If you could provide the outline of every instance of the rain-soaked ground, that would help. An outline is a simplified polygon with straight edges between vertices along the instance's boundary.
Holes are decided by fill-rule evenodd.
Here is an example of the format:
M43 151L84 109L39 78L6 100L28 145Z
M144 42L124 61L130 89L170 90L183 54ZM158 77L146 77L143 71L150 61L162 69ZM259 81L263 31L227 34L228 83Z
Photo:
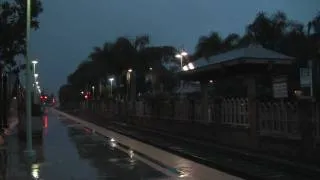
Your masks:
M110 124L102 123L103 118L91 115L88 117L79 115L88 121L104 126L111 130L140 140L144 142L166 150L179 155L202 163L214 168L216 168L234 175L240 176L245 178L254 179L300 180L308 180L319 179L319 169L315 167L297 168L280 163L276 163L259 159L253 159L248 156L241 155L220 150L208 144L197 143L190 140L181 140L185 138L177 138L162 132L150 131L150 129L141 130L127 124L115 123ZM303 167L302 163L300 166Z
M19 179L23 180L28 179L61 180L84 180L107 179L139 180L148 179L166 179L170 178L166 174L159 171L147 164L135 158L133 151L127 151L123 148L119 148L117 144L111 139L94 133L80 125L66 119L59 118L58 116L51 113L44 119L46 126L43 139L33 143L37 154L35 163L27 163L23 155L24 145L16 136L9 137L7 148L1 148L1 163L0 161L1 173L2 179L14 180Z

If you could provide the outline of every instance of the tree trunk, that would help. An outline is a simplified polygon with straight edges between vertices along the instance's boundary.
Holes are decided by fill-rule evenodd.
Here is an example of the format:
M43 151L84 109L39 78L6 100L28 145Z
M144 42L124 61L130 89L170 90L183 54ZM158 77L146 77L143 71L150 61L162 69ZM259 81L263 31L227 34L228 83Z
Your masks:
M1 85L0 90L0 114L1 124L1 128L6 128L7 126L7 112L8 108L7 106L8 102L7 95L7 78L3 71L3 68L1 68L0 71L0 81Z
M3 69L0 65L0 122L2 127L3 121L3 117L2 115L4 114L3 107L5 103L3 100L3 80L2 71ZM0 128L2 128L1 126Z

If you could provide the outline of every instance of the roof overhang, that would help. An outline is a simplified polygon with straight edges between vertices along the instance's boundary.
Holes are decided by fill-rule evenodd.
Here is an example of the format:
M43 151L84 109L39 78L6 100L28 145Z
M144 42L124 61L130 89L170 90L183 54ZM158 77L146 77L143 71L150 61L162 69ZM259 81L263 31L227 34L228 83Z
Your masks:
M211 64L205 66L199 67L195 67L195 69L186 71L180 71L179 74L188 74L196 72L211 71L218 70L226 66L235 66L241 64L264 64L269 65L267 64L280 65L291 65L294 61L294 59L265 59L247 58L238 58L240 59L227 60L229 61L219 63Z
M294 61L294 59L268 59L264 58L264 59L251 58L247 58L243 57L245 58L241 58L230 60L223 62L219 63L211 64L193 69L194 70L182 71L178 72L178 76L179 75L183 77L189 76L188 77L195 75L202 74L207 74L216 73L227 68L230 68L235 69L239 67L243 67L247 65L251 67L284 67L288 66L288 67L292 65ZM251 72L256 73L255 69L254 68Z

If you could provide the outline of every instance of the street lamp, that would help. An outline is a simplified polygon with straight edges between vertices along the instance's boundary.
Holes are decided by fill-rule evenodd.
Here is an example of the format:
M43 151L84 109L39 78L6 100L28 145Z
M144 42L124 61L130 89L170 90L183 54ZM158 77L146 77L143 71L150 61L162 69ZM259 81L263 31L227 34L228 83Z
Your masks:
M188 71L189 70L188 66L183 66L182 69L184 71Z
M189 54L187 52L183 51L181 53L182 56L187 56Z
M175 57L180 59L181 70L182 68L183 70L183 57L188 55L188 53L184 51L181 51L181 52L175 55Z
M35 73L34 76L35 80L37 80L37 79L39 75L40 74Z
M26 156L30 158L34 157L35 153L35 152L32 147L32 117L31 110L32 112L31 105L32 107L31 100L31 91L32 87L31 78L31 72L30 68L31 64L29 57L30 49L30 39L31 19L31 0L27 0L26 13L26 53L25 57L26 65L26 111L26 134L27 140L25 152L24 152Z
M190 62L191 63L189 63L186 65L182 67L183 72L184 71L187 71L195 69L194 64Z
M188 63L188 66L189 70L193 70L195 68L193 64L193 63L189 62L191 63Z
M39 83L40 82L36 81L35 84L38 85Z
M126 98L128 102L129 99L129 86L131 86L131 74L133 70L130 68L129 70L128 68L127 77L127 91L126 95L127 97Z
M112 98L112 90L113 86L112 86L114 79L115 78L109 78L111 89L110 87L111 96Z
M33 60L32 62L33 66L33 71L34 75L36 72L35 68L36 70L36 64L39 62L37 60Z
M93 98L95 97L95 88L96 87L92 86Z

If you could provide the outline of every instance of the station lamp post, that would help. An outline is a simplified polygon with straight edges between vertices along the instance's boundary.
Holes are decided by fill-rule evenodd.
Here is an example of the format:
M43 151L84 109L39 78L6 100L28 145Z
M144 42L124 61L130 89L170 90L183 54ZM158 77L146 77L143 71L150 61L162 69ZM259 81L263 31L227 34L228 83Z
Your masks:
M95 86L92 86L92 97L95 98Z
M31 0L27 0L26 15L26 48L25 63L27 68L26 69L26 135L27 139L26 148L24 152L26 156L30 158L34 157L35 153L32 146L32 116L31 111L32 113L31 105L32 107L31 98L31 91L32 87L31 74L31 63L29 58L30 54L30 43L30 32L31 26L30 28L31 22Z
M109 78L110 84L110 88L111 86L110 91L110 92L112 98L112 91L113 85L112 87L114 79L115 78Z
M38 64L38 61L37 60L33 60L32 62L33 66L33 74L36 74L36 64Z
M180 59L180 66L182 70L183 67L183 57L184 57L188 55L188 53L184 51L179 52L181 53L176 54L176 56L175 57Z
M131 74L133 70L130 68L129 70L128 68L127 75L127 91L126 95L127 97L126 98L128 102L129 99L129 89L131 89L130 85L131 87Z

